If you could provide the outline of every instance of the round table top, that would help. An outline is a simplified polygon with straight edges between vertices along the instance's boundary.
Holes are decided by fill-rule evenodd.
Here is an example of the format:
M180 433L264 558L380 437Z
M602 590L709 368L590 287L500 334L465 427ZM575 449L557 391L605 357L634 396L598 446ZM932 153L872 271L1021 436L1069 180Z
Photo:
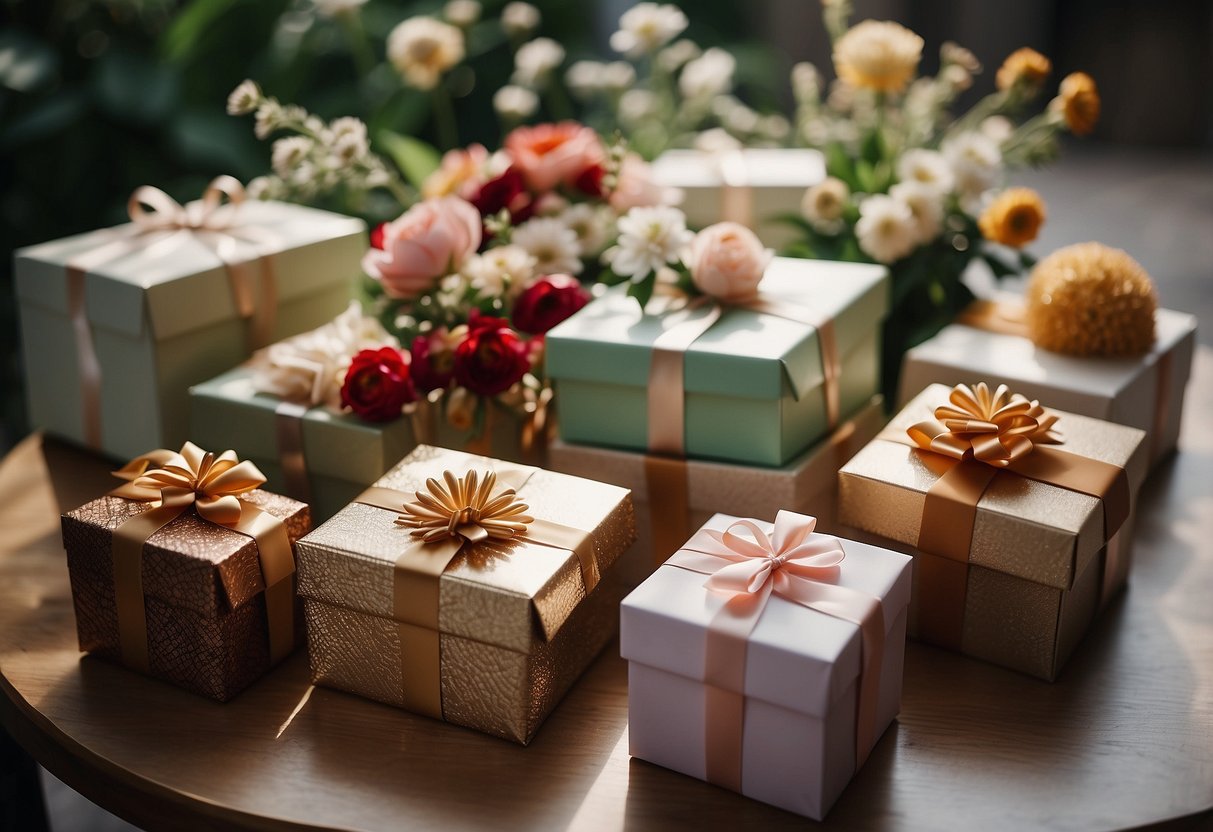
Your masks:
M806 825L803 819L628 756L626 667L613 644L582 678L526 748L310 684L305 656L298 654L228 704L217 704L79 653L57 515L113 487L104 462L34 435L0 464L0 722L46 768L90 799L137 824L154 828L355 829L559 828L564 829L751 827L770 829ZM1141 496L1131 587L1098 620L1056 683L1050 684L924 645L908 644L901 714L829 814L825 825L849 829L1096 829L1131 826L1206 811L1213 805L1213 502L1213 441L1207 415L1213 407L1213 352L1201 347L1188 397L1182 452L1155 471Z

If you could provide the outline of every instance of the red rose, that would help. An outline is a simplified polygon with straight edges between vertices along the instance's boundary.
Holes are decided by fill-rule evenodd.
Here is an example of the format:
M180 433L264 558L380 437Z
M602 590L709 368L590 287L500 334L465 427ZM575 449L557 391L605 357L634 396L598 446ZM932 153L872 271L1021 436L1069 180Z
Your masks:
M341 390L342 404L366 421L377 422L389 421L400 416L404 405L415 400L416 395L409 371L409 365L400 351L390 347L362 350L354 356L348 369Z
M541 277L521 294L515 302L512 318L514 325L522 332L534 335L545 333L583 307L589 301L589 294L575 278L565 274L555 274Z
M381 222L372 229L369 241L372 248L383 250L386 227L390 224L387 222Z
M589 197L599 199L606 197L606 191L604 187L605 169L602 164L594 164L583 170L576 178L573 183L575 189Z
M509 209L512 224L517 224L529 218L534 210L532 195L527 191L524 177L518 169L511 166L496 178L484 183L470 201L479 211L482 217L494 215L504 209Z
M480 395L491 396L504 392L521 379L531 369L527 342L511 329L505 319L472 314L466 338L455 348L454 377L459 384Z
M427 392L448 387L453 377L454 353L449 331L445 328L439 328L429 333L417 336L411 344L411 373L413 381L420 390Z

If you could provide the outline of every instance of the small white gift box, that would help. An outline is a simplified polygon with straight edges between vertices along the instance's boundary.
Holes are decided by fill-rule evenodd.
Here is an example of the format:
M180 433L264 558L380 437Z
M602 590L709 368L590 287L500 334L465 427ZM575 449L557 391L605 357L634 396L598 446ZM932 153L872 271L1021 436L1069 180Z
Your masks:
M620 651L629 664L629 736L632 755L817 820L824 816L899 710L907 610L910 594L910 558L873 546L811 533L811 517L781 511L775 525L716 514L685 546L622 602ZM739 585L748 585L755 593L729 593ZM761 536L775 531L765 547L755 545Z

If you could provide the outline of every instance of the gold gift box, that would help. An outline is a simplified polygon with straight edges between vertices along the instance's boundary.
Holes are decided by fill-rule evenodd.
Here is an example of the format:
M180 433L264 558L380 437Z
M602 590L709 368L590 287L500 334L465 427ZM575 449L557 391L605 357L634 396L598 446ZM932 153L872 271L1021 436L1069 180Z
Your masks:
M572 551L525 541L488 541L465 545L439 579L438 627L442 719L525 744L559 700L618 629L617 607L624 588L610 568L635 539L635 520L629 491L614 486L527 467L530 476L517 492L532 516L589 532L601 581L587 595L579 561ZM354 502L298 544L299 593L304 600L312 672L316 682L405 708L404 675L412 658L402 651L401 628L393 614L395 561L412 540L410 529L396 522L398 513ZM466 453L421 445L375 484L411 494L424 488L427 478L441 479L443 471L500 470L503 463Z
M786 465L775 468L699 459L685 459L685 517L677 517L682 501L674 500L648 472L644 453L554 441L548 450L551 468L575 476L593 477L631 490L635 507L640 538L619 567L627 585L637 586L716 513L773 520L779 510L786 509L816 516L818 531L832 531L836 524L836 487L839 468L858 450L875 437L885 423L883 398L877 395L830 434Z
M1117 573L1105 575L1109 542L1104 536L1103 504L1094 497L1006 472L998 474L978 502L969 555L960 650L966 654L1052 681L1092 621L1100 602L1125 581L1123 549L1132 533L1133 513L1110 544L1117 549ZM839 473L839 519L842 524L872 535L872 541L920 558L938 556L916 550L926 493L951 463L936 455L878 437L850 460ZM1124 467L1134 500L1148 468L1144 431L1054 410L1060 416L1057 426L1064 438L1063 450ZM896 415L882 435L904 435L907 427L930 417L935 407L946 402L952 388L932 384ZM917 635L919 584L923 570L917 567L910 616L910 636Z

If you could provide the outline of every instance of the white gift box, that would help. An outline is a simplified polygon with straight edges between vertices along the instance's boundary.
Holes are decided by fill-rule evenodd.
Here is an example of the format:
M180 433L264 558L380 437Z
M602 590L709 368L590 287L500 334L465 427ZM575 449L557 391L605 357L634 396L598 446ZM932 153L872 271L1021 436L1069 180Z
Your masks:
M741 794L819 820L842 792L867 750L856 748L856 727L862 639L859 626L772 594L746 644L744 678L741 764ZM710 688L706 682L708 631L728 596L705 587L706 575L666 563L623 601L621 611L621 653L629 663L629 734L631 755L700 779L707 779L707 713ZM835 583L883 600L886 636L880 667L874 738L878 738L899 712L907 610L910 596L911 558L876 547L840 538L846 558L838 568ZM725 531L738 518L717 514L703 528ZM771 524L758 523L769 534Z
M1159 308L1156 317L1156 343L1144 356L1125 358L1079 357L1050 352L1036 346L1026 337L981 329L958 323L947 326L934 337L909 351L904 358L899 394L901 407L932 383L952 385L983 380L995 385L1003 383L1026 397L1048 403L1048 407L1146 430L1152 466L1177 446L1185 390L1190 374L1195 341L1196 318L1187 314Z
M366 247L365 224L353 218L286 203L248 201L233 211L231 228L207 232L184 229L139 231L131 225L91 232L24 248L15 253L15 282L20 314L29 412L32 426L119 458L131 458L154 447L179 447L188 437L188 388L245 360L256 345L250 335L254 319L272 341L319 326L345 308ZM92 342L100 377L96 421L86 415L90 398L79 352L79 326ZM74 325L70 270L83 272L83 316Z
M774 220L781 215L799 214L802 198L808 188L821 182L826 176L824 158L819 151L808 149L748 148L743 150L720 153L692 150L669 150L652 162L652 175L659 186L681 190L683 197L680 206L687 216L689 227L700 228L724 220L737 221L752 228L766 245L779 249L793 240L798 232L792 227Z

